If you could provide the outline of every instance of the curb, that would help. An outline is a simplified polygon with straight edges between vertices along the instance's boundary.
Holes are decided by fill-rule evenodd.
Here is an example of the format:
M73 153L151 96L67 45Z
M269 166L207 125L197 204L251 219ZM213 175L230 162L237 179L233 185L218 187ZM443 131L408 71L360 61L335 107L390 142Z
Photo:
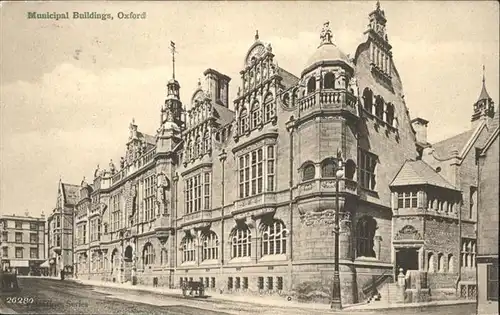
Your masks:
M470 304L474 304L477 302L474 300L451 300L447 301L435 301L427 303L415 304L397 304L393 306L384 306L376 307L378 306L371 307L357 308L357 306L345 307L344 310L349 310L362 312L366 311L367 312L373 312L374 310L379 311L385 311L393 309L408 309L415 308L432 307L436 307L454 305Z

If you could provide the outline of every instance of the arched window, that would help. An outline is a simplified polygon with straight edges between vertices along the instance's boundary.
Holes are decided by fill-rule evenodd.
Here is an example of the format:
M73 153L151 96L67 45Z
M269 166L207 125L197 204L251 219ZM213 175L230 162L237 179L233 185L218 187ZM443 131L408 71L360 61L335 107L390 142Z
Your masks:
M217 235L212 231L207 232L203 237L203 255L202 259L205 260L218 259L218 245L219 247L218 239Z
M316 79L313 75L308 81L307 86L307 92L308 94L314 92L316 89Z
M377 222L372 217L368 216L362 216L358 221L356 228L356 235L357 233L356 242L356 257L376 257L374 249L374 240L375 232L377 228Z
M193 158L195 158L195 159L199 156L200 152L200 147L201 143L200 138L199 136L196 136L193 151Z
M330 72L328 72L324 77L324 83L323 85L324 89L334 89L334 85L335 79L334 74Z
M96 251L95 250L92 254L91 263L91 269L92 271L96 271L97 270L98 260L98 255Z
M203 142L204 140L203 149L202 153L204 153L210 150L211 148L210 138L210 134L208 131L204 133L204 137Z
M182 262L188 262L195 261L195 248L194 239L190 236L186 236L182 239L181 244L182 258Z
M246 225L241 227L234 229L231 234L232 258L245 257L251 257L251 232Z
M434 264L434 256L432 252L431 251L428 255L428 272L433 272L435 271Z
M145 266L152 265L155 263L155 254L153 246L151 243L146 243L143 249L143 261Z
M321 176L324 178L331 178L336 177L337 164L335 160L332 158L328 158L321 163Z
M261 224L262 240L262 256L271 255L286 254L286 247L287 231L284 224L280 221L275 221L268 224Z
M253 104L251 112L251 128L253 129L259 127L259 126L261 122L261 114L260 105L258 101L257 101L253 103Z
M373 94L371 90L367 88L365 88L363 92L363 97L364 109L371 114L373 105Z
M310 180L315 178L315 165L311 163L309 163L303 167L303 181L305 181Z
M118 249L114 249L111 256L111 264L112 270L118 267L119 265Z
M438 269L437 267L438 272L444 272L445 264L445 256L441 253L439 253L438 256Z
M352 180L354 177L356 170L356 166L355 162L351 159L348 159L345 163L344 167L345 173L345 177Z
M242 134L246 133L249 129L249 118L246 109L242 109L241 113L240 114L240 133Z
M379 119L383 119L384 103L384 101L382 97L378 96L376 99L375 104L375 114Z
M394 127L394 106L390 103L387 104L386 115L386 121L389 125Z
M265 114L264 118L264 122L267 122L271 120L274 116L274 100L273 96L271 93L267 94L264 100L264 110ZM288 102L288 93L284 96L283 100L285 104L285 105L289 105L284 101Z
M452 254L449 254L448 257L448 269L447 267L448 273L453 273L454 271L454 258Z

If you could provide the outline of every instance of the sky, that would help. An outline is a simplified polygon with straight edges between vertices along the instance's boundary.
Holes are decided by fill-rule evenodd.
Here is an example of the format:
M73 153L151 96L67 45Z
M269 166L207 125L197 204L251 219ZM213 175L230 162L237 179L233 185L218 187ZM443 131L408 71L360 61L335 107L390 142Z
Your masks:
M375 1L258 2L96 2L0 3L0 60L0 214L24 214L26 210L32 215L51 212L55 206L59 179L67 183L80 184L84 176L90 181L97 164L106 169L111 158L117 163L125 151L129 124L133 117L140 130L153 135L159 126L160 109L166 94L166 84L172 74L170 40L176 42L176 79L181 83L181 99L187 105L204 70L210 67L231 76L230 96L234 97L241 82L239 72L243 67L244 58L257 30L262 41L271 43L278 65L298 76L319 44L320 29L325 21L330 21L334 42L347 54L353 56L358 45L365 41L363 33L367 27L369 14L375 7ZM393 47L393 60L402 79L406 102L412 118L421 117L429 120L428 139L432 143L469 129L472 106L479 96L484 64L487 89L495 103L499 104L499 4L495 1L421 1L417 2L381 1L381 8L385 10L389 40ZM84 19L53 20L27 19L27 12L70 12L110 13L113 19L104 21ZM147 13L144 20L118 19L118 12Z

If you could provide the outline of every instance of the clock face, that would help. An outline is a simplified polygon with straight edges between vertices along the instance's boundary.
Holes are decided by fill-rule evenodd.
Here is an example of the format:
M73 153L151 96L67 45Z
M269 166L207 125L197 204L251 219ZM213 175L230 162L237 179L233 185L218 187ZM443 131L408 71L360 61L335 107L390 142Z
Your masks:
M264 46L262 45L258 45L252 49L249 53L247 59L247 65L251 64L253 58L258 59L264 52Z

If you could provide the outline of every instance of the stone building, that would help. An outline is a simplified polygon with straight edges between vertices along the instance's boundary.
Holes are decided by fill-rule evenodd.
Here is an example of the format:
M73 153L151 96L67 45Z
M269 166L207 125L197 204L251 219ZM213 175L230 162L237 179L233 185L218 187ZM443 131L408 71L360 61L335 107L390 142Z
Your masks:
M478 201L477 223L478 227L477 244L477 262L478 304L477 315L498 314L498 264L499 220L499 127L500 120L497 112L492 123L491 133L484 144L478 148Z
M151 285L158 280L158 285L178 288L186 280L202 281L207 289L234 294L267 294L292 295L300 298L328 301L332 290L334 258L339 257L342 302L349 304L367 300L375 291L393 280L399 268L432 273L429 277L430 286L444 299L459 281L466 286L472 277L465 268L460 278L461 260L474 264L474 217L468 217L468 198L462 198L474 181L470 156L461 151L448 160L434 159L433 153L446 148L446 142L433 146L424 139L428 122L420 118L411 121L386 30L386 15L378 5L369 15L369 26L352 59L333 43L328 23L324 24L318 48L312 54L299 77L278 66L271 45L260 40L258 33L244 56L238 92L231 107L228 90L231 78L213 69L204 71L204 80L193 93L189 105L180 102L180 85L175 76L168 82L166 99L160 110L160 125L154 136L139 131L133 120L125 153L117 168L111 160L108 170L96 170L92 184L82 183L75 214L75 268L77 277ZM335 211L339 208L339 253L334 251ZM489 112L476 115L481 122L475 130L486 129ZM482 131L474 131L468 136L478 138Z
M62 269L68 274L73 273L73 250L74 208L79 199L79 186L65 183L59 181L56 203L56 206L47 218L46 224L47 256L49 263L49 274L52 276L59 276Z
M30 216L27 211L24 216L10 215L0 215L0 229L1 233L0 246L2 249L0 266L3 270L8 269L14 270L19 274L26 275L31 274L36 275L40 273L41 265L46 261L46 249L44 240L45 232L45 219L43 214L39 217Z

